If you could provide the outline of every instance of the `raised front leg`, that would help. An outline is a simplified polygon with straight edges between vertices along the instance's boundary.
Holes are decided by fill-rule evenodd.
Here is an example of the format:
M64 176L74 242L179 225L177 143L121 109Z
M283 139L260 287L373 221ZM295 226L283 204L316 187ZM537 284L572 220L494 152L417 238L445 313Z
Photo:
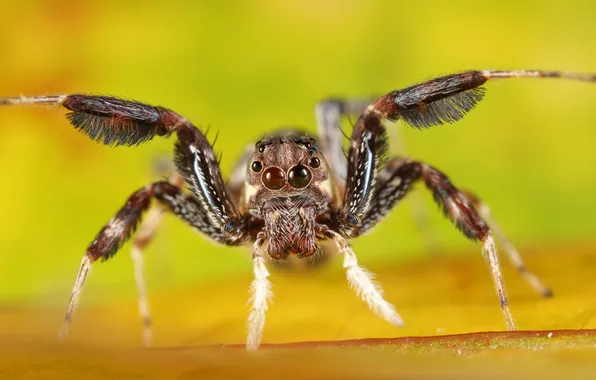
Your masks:
M152 139L156 135L165 136L170 134L188 123L183 117L168 109L113 97L78 94L64 95L0 98L0 104L17 105L39 105L43 106L60 105L71 111L66 115L71 124L77 129L91 138L106 145L137 145Z
M241 232L231 233L241 227L236 222L242 219L227 194L218 163L211 144L207 140L203 133L182 116L173 111L163 107L144 104L139 102L104 96L75 94L71 95L62 95L0 98L0 105L60 105L70 110L67 117L73 126L91 138L106 145L137 145L147 141L156 136L168 136L174 132L178 134L178 141L176 145L176 166L205 209L211 222L218 227L225 227L230 237L243 236Z
M400 90L393 91L382 97L369 107L368 111L376 113L380 118L394 120L402 119L411 126L418 128L428 127L458 121L478 103L484 96L486 89L480 87L492 79L515 78L531 77L536 78L561 78L592 82L596 81L596 74L582 74L557 71L525 70L482 70L480 71L471 71L441 77Z

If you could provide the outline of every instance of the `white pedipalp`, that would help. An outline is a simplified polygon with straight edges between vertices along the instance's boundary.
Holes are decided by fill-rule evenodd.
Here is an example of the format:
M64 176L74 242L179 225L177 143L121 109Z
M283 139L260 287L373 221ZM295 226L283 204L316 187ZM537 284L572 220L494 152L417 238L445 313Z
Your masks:
M246 346L247 351L253 351L259 348L262 338L266 316L266 312L268 309L268 301L272 298L273 294L271 290L271 284L267 278L270 274L265 265L265 259L261 247L262 241L258 239L254 244L253 261L254 280L252 281L250 289L250 299L251 309L248 320L248 328Z
M374 275L358 264L355 254L350 247L349 251L344 251L344 268L346 268L346 275L349 285L361 299L365 301L371 310L394 326L404 326L403 320L397 312L394 306L383 298L383 290L379 283L374 280Z
M397 312L394 306L383 298L383 290L379 283L374 280L374 275L359 265L356 255L344 238L332 231L328 232L339 249L339 253L344 254L344 260L343 267L346 268L346 277L350 286L362 300L366 302L369 307L373 312L393 325L400 327L404 325L403 320Z

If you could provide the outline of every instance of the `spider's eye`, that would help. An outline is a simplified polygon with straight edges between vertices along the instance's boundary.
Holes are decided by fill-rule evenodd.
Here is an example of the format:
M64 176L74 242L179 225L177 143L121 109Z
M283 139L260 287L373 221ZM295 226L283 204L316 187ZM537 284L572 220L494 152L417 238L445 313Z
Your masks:
M304 188L310 183L312 176L309 169L302 165L298 165L289 170L288 176L288 181L292 187L297 188Z
M310 167L315 169L319 167L320 165L320 159L316 157L312 157L309 162L309 165Z
M263 167L261 162L259 161L253 161L251 165L251 169L252 171L257 173L261 172L261 171Z
M270 167L265 170L262 175L262 182L268 189L273 190L279 190L284 186L286 181L285 177L285 173L280 168L274 167Z
M265 151L265 147L266 146L262 145L258 147L258 151L259 153L263 153Z

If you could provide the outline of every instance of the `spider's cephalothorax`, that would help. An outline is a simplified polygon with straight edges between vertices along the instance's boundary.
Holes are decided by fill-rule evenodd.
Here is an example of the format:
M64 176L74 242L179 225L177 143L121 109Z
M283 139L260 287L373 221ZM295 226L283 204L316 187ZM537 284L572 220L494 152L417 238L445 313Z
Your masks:
M482 70L444 76L400 90L390 92L374 101L330 99L318 104L315 111L321 144L304 133L290 131L266 137L246 151L226 183L223 178L212 146L201 131L183 117L168 109L110 97L78 94L49 96L0 98L0 105L16 104L61 105L71 111L67 116L73 126L93 139L108 145L137 145L157 136L177 134L176 153L176 172L169 181L156 182L134 192L125 204L99 232L84 255L71 297L61 336L65 336L92 262L112 257L135 229L153 199L161 204L150 211L135 236L132 250L146 344L151 342L151 323L144 281L142 249L151 241L164 210L169 211L213 241L223 244L236 245L252 242L254 279L251 287L252 305L248 326L247 349L256 349L261 341L270 292L269 273L265 265L265 258L283 259L292 254L307 258L318 252L318 241L331 240L344 256L344 266L349 284L374 312L394 325L403 325L394 307L383 298L382 289L361 266L346 239L356 237L368 231L406 196L415 182L423 182L445 214L467 238L481 242L508 329L515 330L515 324L509 310L493 235L499 239L508 258L527 282L545 297L553 294L533 273L527 270L520 256L491 217L487 206L472 194L457 189L444 174L427 164L404 157L387 158L388 145L384 122L402 120L413 127L420 128L458 121L483 98L485 91L481 86L490 79L519 77L564 78L595 82L596 76L553 71L523 70L506 71ZM352 130L348 152L344 155L340 122L342 115L360 114ZM189 191L182 190L185 182Z
M318 250L315 239L320 216L330 209L333 199L332 195L331 180L326 162L317 147L315 140L302 133L290 132L283 134L265 138L257 143L248 161L243 203L248 212L264 221L264 231L267 236L266 251L273 259L283 259L292 253L301 257L313 255Z

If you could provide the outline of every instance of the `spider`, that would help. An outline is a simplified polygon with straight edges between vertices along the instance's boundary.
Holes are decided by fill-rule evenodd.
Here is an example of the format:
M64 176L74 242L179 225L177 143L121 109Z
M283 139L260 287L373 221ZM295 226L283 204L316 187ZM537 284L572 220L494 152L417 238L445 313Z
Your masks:
M542 296L549 297L553 293L524 264L520 256L491 217L488 207L475 196L454 186L445 174L428 164L405 157L389 157L385 121L403 120L407 124L418 129L459 121L485 96L484 83L492 79L529 77L544 78L565 78L595 83L596 75L534 70L481 70L443 76L400 90L392 91L372 102L364 100L328 99L319 103L315 110L320 141L298 130L289 130L263 137L243 155L226 184L223 179L213 147L202 132L182 116L169 109L112 97L83 94L0 98L0 104L60 105L69 110L67 118L74 127L94 140L103 144L133 146L149 141L155 136L167 136L176 133L175 156L176 172L170 180L152 183L134 192L124 205L100 231L88 247L80 265L60 336L65 337L93 262L111 258L131 235L155 198L160 206L152 209L133 240L132 253L139 296L139 309L143 320L145 344L151 341L151 322L145 288L142 251L152 239L163 211L169 211L214 242L234 246L251 243L254 278L250 288L251 303L246 344L248 350L256 350L261 342L271 291L265 259L282 260L293 254L299 257L313 257L320 253L319 242L330 240L344 257L343 263L349 285L368 305L370 309L393 325L402 327L403 321L393 305L384 299L381 287L359 263L347 239L364 234L382 220L410 191L416 182L424 182L445 215L467 238L480 242L508 330L517 329L508 304L493 235L500 240L506 254L521 276ZM340 117L360 112L349 140L349 151L344 155Z

